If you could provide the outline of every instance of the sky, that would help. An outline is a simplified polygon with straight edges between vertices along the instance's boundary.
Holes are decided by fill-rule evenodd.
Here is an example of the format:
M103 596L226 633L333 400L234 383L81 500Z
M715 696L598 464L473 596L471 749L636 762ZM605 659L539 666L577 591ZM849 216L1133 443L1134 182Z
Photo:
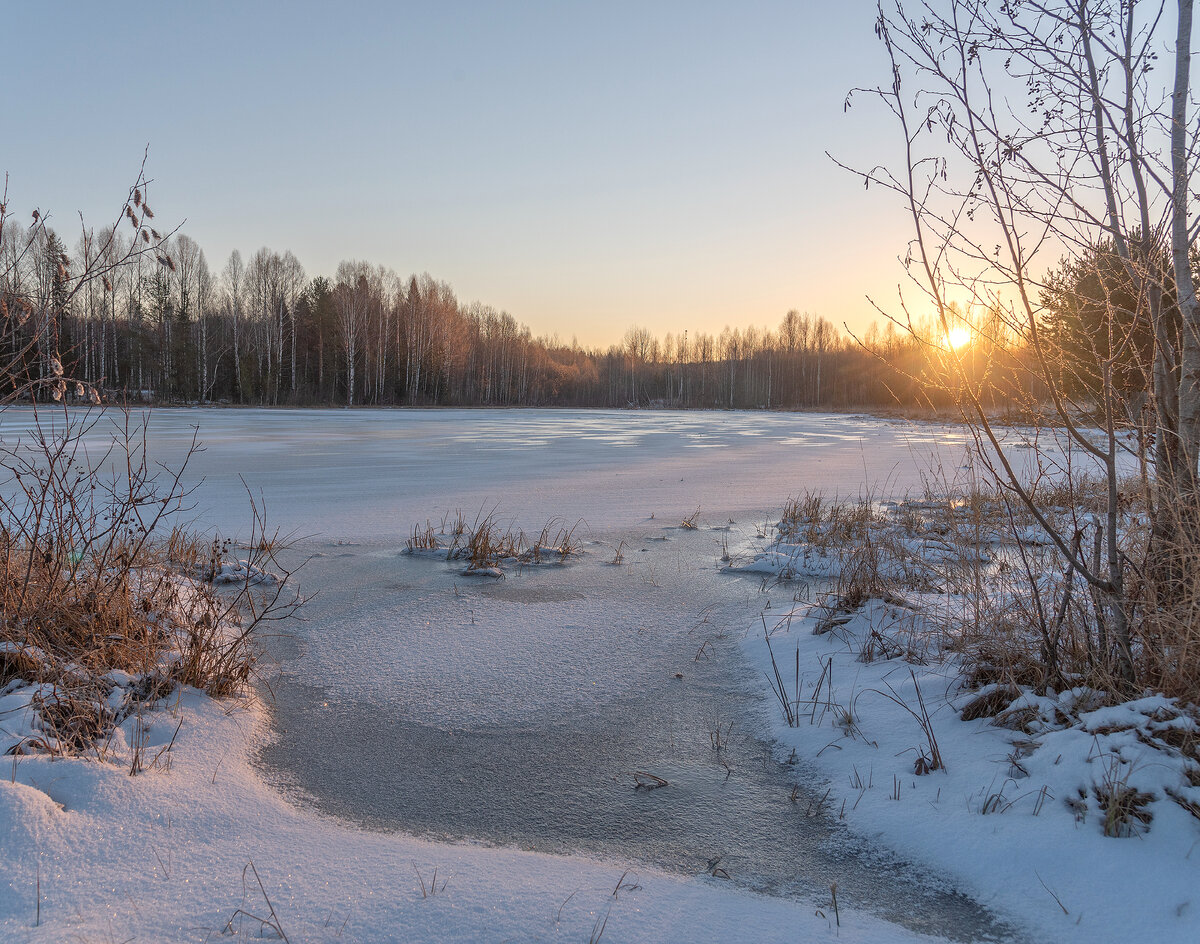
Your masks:
M159 223L181 224L219 270L232 250L291 249L311 275L331 275L340 259L362 259L448 281L461 299L504 309L539 333L594 346L615 342L635 323L661 334L775 324L793 307L860 330L877 317L867 295L893 310L908 233L902 205L838 168L828 154L861 168L896 159L902 139L879 108L862 99L848 113L842 108L849 89L886 80L886 62L873 33L874 5L867 0L764 2L444 2L26 3L7 5L1 73L6 133L0 147L0 170L9 174L9 203L20 219L39 206L72 243L80 214L96 225L113 218L149 144L150 197Z

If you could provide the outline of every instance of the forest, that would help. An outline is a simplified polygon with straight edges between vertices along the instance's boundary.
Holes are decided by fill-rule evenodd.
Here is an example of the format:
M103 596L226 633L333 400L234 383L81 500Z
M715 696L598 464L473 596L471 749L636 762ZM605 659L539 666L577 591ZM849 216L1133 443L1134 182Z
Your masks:
M218 272L211 267L201 246L185 234L162 235L150 228L149 204L138 203L144 215L129 232L83 233L72 251L44 220L24 228L10 218L0 235L0 315L9 320L3 338L6 362L22 365L9 376L26 397L45 397L54 390L37 382L58 370L107 402L228 403L252 405L409 406L443 405L796 409L927 403L936 387L920 382L937 342L927 324L915 332L886 320L857 337L822 317L788 310L775 328L727 327L717 335L691 331L658 338L645 328L613 325L620 342L600 350L535 335L512 315L479 302L462 303L451 286L427 274L402 277L389 268L360 261L341 262L333 276L309 276L295 254L262 248L246 258L235 249ZM130 251L139 234L155 233L151 251Z

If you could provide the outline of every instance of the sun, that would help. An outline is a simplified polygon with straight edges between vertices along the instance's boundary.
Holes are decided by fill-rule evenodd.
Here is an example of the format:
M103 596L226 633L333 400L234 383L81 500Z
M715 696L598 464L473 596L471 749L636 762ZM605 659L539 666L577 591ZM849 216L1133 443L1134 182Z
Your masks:
M952 349L958 349L969 343L972 340L973 334L970 328L964 325L960 325L950 328L944 335L944 340L947 346Z

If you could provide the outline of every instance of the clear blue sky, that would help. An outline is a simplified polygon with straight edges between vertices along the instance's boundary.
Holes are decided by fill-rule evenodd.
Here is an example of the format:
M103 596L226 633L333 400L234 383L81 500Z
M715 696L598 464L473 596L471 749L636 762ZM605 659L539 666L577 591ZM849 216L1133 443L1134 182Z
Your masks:
M360 258L448 280L463 300L477 299L507 310L539 332L596 344L614 341L634 322L660 333L777 322L792 306L860 327L873 318L864 294L893 296L906 234L901 208L834 167L823 151L866 165L896 156L899 138L876 108L841 109L847 89L887 78L870 2L552 2L18 3L6 7L3 77L5 129L0 168L10 174L10 202L23 214L40 205L73 243L76 210L98 223L111 217L149 142L153 207L164 224L181 220L218 270L235 246L247 255L262 245L294 251L310 274L330 274L342 258Z

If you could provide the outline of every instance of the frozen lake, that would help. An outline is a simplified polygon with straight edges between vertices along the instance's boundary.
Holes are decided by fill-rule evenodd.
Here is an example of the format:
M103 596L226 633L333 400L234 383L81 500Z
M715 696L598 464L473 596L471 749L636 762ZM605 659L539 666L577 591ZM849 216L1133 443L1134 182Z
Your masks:
M752 628L765 601L759 579L719 573L721 551L747 550L788 497L810 488L852 497L869 487L880 498L919 490L931 467L958 475L966 439L962 431L863 417L801 414L560 411L409 411L163 410L151 418L151 455L170 467L181 461L196 426L205 449L189 465L195 524L234 533L245 528L248 489L264 498L271 524L294 537L301 590L314 595L303 622L270 646L280 665L274 713L278 734L261 754L266 776L299 802L366 827L643 863L695 875L718 868L736 883L773 894L825 896L835 880L843 899L918 929L974 940L996 932L985 912L897 859L847 836L800 758L779 758L761 738L762 687L740 661L735 639ZM576 525L585 553L571 564L513 571L502 581L462 577L457 566L401 554L412 526L462 509L470 520L481 507L534 533L551 517ZM634 791L631 771L648 771L670 781L661 791ZM11 437L28 417L10 410L0 432ZM88 438L96 451L112 436L103 419ZM697 531L677 526L699 508ZM623 541L625 564L609 563ZM727 747L713 750L717 730Z
M530 527L540 527L549 514L584 520L596 531L628 527L651 515L669 524L700 507L709 519L775 513L787 496L809 487L854 496L869 482L883 495L918 488L931 465L942 462L952 471L959 466L964 433L935 426L856 416L743 412L661 412L537 410L412 410L400 411L163 409L151 416L151 458L174 467L185 453L197 428L203 451L191 459L188 480L204 482L194 498L201 524L233 531L246 522L246 485L267 497L271 522L286 532L385 545L409 534L413 524L449 511L495 505ZM28 431L33 411L11 408L0 415L0 436L9 439ZM100 416L87 440L95 456L111 441L115 421ZM61 413L41 411L45 425L61 424Z

